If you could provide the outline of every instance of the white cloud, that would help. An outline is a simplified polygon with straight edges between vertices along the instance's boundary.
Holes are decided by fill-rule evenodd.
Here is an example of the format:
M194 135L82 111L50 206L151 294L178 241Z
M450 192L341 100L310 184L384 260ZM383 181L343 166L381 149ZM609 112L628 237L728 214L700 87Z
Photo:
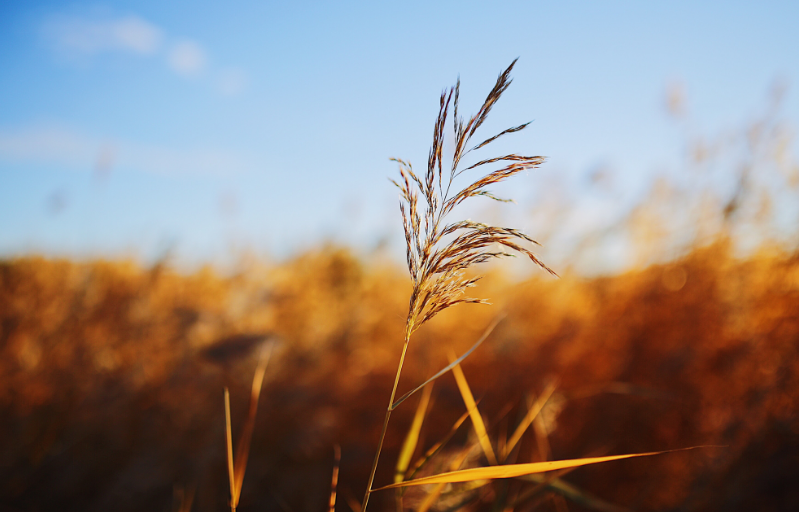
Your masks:
M247 74L241 69L233 67L217 70L210 66L206 50L199 42L186 38L180 39L169 37L163 29L154 24L135 15L120 17L85 17L54 15L47 19L42 27L42 34L58 55L72 62L85 63L91 58L104 53L126 53L152 57L163 58L168 68L173 72L184 77L198 77L210 69L208 85L223 96L235 96L241 94L249 85Z
M249 83L247 75L242 69L236 68L229 68L222 71L217 80L217 88L220 93L226 96L236 96L242 93L248 87Z
M74 17L60 16L51 18L43 27L44 36L53 43L57 51L68 56L77 57L84 55L92 55L105 52L120 51L144 55L152 55L160 49L163 39L163 34L160 28L136 16L132 15L116 19L94 20Z
M52 164L74 169L93 170L109 151L113 154L113 165L126 169L157 174L182 175L223 175L236 174L250 170L252 166L246 157L229 150L204 146L195 148L177 148L119 140L110 143L107 138L93 137L64 126L35 126L26 128L0 129L0 162L23 164Z
M189 40L182 40L172 46L169 52L167 61L171 69L177 73L184 76L194 76L199 74L205 69L207 60L205 52L197 42Z

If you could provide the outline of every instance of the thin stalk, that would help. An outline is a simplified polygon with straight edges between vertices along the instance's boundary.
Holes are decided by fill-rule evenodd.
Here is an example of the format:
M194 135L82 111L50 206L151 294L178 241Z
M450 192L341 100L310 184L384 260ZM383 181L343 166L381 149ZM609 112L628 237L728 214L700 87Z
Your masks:
M397 370L393 387L387 409L376 453L370 474L367 487L360 512L366 512L367 506L369 500L376 471L378 465L379 459L392 410L392 407L396 393L407 350L409 344L411 329L410 321L409 323L406 332L403 348Z

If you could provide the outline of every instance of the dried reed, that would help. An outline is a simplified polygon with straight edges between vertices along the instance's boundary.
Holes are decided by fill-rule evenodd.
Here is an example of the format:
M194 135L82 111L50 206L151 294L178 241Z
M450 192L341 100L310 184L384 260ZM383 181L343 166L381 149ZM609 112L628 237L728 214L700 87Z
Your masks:
M403 348L361 510L366 511L380 455L391 413L396 406L394 399L411 336L418 328L444 310L461 303L488 304L485 299L469 297L464 294L481 278L467 276L466 272L471 266L494 259L513 255L509 250L527 256L537 265L554 275L553 271L537 258L525 245L538 243L517 229L493 226L465 220L446 224L446 218L455 207L472 197L480 196L506 203L486 189L525 170L532 169L544 162L544 157L510 154L481 160L463 169L460 162L470 152L483 148L504 135L524 130L529 123L507 129L471 147L471 139L486 119L493 106L511 83L510 74L515 64L515 59L499 78L477 113L466 122L458 116L460 82L441 95L439 113L435 123L432 146L429 154L426 173L421 177L416 175L410 163L397 159L401 181L392 181L400 191L400 206L406 242L407 264L413 286L405 328ZM481 168L491 164L500 164L500 168L491 171L457 192L453 191L453 183L464 172ZM451 103L453 108L454 150L451 161L444 172L444 133Z

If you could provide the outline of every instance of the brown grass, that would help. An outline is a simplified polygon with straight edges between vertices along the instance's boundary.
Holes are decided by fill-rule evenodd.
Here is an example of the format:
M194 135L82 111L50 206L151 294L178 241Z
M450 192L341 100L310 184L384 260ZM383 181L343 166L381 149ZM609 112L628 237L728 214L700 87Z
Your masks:
M193 510L219 510L228 507L224 420L219 399L220 388L231 387L231 418L246 418L257 354L214 350L246 334L270 333L283 341L268 370L239 509L322 510L328 503L332 445L341 443L340 503L349 502L368 477L373 446L382 426L373 415L393 381L392 341L402 326L408 291L401 271L378 261L364 262L339 249L327 248L270 268L253 267L227 278L206 270L183 276L165 267L147 269L125 262L79 263L28 258L0 265L0 379L0 427L2 435L0 496L11 510L161 509L173 500L174 485L196 489ZM724 243L696 250L679 261L610 278L588 280L567 275L558 280L536 278L516 283L496 273L482 286L508 316L462 366L494 440L499 438L502 411L511 403L508 419L525 417L528 393L540 394L554 376L560 383L543 412L553 459L709 444L730 445L722 452L674 454L644 461L620 461L601 469L581 468L566 477L569 484L611 503L640 510L791 510L799 503L793 493L799 426L799 321L799 258L765 250L744 261L733 257ZM446 364L448 348L463 353L493 319L490 308L451 309L417 332L408 356L421 362L408 367L398 392L405 392ZM423 454L448 437L439 457L468 444L466 424L449 434L465 410L454 380L440 378L434 391L435 414L426 417L416 451ZM380 484L392 482L395 462L414 414L415 404L398 409L385 443L384 458L375 478ZM538 440L527 434L515 449L529 460L538 458ZM372 507L393 510L392 493L375 494ZM676 290L670 277L679 268L686 281ZM490 509L489 496L479 496L472 508ZM513 437L514 422L507 422L507 437Z

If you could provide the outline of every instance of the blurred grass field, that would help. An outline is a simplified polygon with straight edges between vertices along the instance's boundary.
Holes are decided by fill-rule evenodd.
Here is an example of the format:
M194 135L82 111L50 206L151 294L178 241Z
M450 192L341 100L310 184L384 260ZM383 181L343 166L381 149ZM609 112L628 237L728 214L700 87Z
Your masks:
M245 413L259 345L268 340L278 342L265 379L239 510L324 511L329 496L334 444L342 445L338 511L361 497L381 425L379 414L392 383L407 307L409 284L404 271L387 260L358 258L344 248L325 247L278 264L249 263L230 276L205 268L186 276L164 263L147 268L128 261L79 262L32 257L3 261L0 270L0 510L172 510L179 494L196 488L193 510L225 510L228 500L222 387L230 386L235 433ZM398 392L404 393L446 365L448 350L465 351L500 312L508 313L487 341L462 365L493 438L508 436L530 397L556 381L558 386L543 415L547 447L529 433L520 444L525 460L639 452L712 444L722 447L575 469L566 480L610 503L637 510L796 510L799 506L795 477L799 462L799 256L767 247L742 258L734 257L730 243L721 241L693 249L677 260L608 277L534 277L520 281L497 270L480 287L496 306L458 306L417 332ZM424 450L446 434L465 409L454 380L449 374L437 382L418 448ZM415 411L417 396L396 410L375 485L390 484L396 458ZM373 495L373 507L393 510L393 495L385 491ZM536 510L558 510L558 501L543 501ZM451 443L464 444L469 429L461 429ZM490 495L473 507L491 510Z

